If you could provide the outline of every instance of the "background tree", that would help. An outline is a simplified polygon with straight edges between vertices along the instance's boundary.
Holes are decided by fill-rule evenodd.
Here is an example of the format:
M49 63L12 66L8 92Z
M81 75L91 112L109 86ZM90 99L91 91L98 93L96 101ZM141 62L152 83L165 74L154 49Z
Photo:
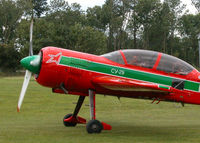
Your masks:
M7 44L14 41L15 39L15 31L20 21L22 14L23 14L22 9L20 9L16 3L10 0L1 0L0 3L0 18L1 16L0 25L0 43Z
M34 54L37 54L41 48L48 46L54 46L85 52L96 54L101 54L120 49L133 49L133 48L154 50L159 51L173 55L183 59L194 65L198 65L198 51L197 34L200 33L200 18L199 14L188 14L182 13L185 7L180 0L165 0L162 2L159 0L106 0L102 6L97 6L87 9L86 11L82 10L80 5L76 3L70 5L64 0L51 0L47 5L47 0L0 0L0 71L5 70L15 71L21 66L14 66L19 64L19 59L23 57L27 56L29 44L29 31L31 15L34 14L33 45ZM193 3L198 9L199 1L193 0Z
M142 48L146 49L150 49L149 41L150 33L150 29L152 24L155 20L155 17L157 17L160 7L160 3L159 0L139 0L137 5L135 7L136 11L138 14L137 16L139 21L141 25L143 46Z
M47 0L17 0L17 2L24 11L24 15L25 17L34 15L34 17L38 17L38 18L42 16L42 14L46 14L45 13L48 9Z
M185 58L195 65L198 65L198 41L197 36L200 32L200 23L199 18L200 20L200 14L196 15L189 14L187 15L183 15L181 19L180 20L181 26L182 26L180 30L183 37L183 41L187 46L186 48L183 44L184 50L188 53L185 53ZM191 56L192 55L194 56Z
M19 63L20 57L19 53L16 49L16 48L11 45L13 44L0 44L0 52L1 50L0 55L0 73L1 71L6 72L14 72L20 67Z
M15 42L17 39L16 34L16 30L20 21L21 17L23 13L22 9L20 8L18 4L10 0L1 0L0 3L0 71L15 71L19 66L18 67L19 58L19 54L16 48Z
M103 12L104 13L103 9L99 6L96 6L92 8L88 8L87 11L86 15L87 21L88 26L94 27L96 29L100 31L101 31L105 32L106 30L106 26L107 22L104 20L104 16Z
M32 0L33 9L35 14L36 14L37 17L40 17L47 9L47 0Z

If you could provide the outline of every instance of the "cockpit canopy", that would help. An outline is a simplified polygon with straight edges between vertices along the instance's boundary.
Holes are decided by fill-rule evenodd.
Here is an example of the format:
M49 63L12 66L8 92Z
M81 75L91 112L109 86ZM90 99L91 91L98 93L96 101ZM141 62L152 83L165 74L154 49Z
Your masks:
M194 67L187 63L175 57L165 54L153 51L145 50L133 49L135 50L131 49L129 50L125 50L117 51L109 53L102 55L104 57L112 61L120 64L124 64L128 65L141 67L150 69L154 69L168 73L180 74L181 75L186 75L195 69Z

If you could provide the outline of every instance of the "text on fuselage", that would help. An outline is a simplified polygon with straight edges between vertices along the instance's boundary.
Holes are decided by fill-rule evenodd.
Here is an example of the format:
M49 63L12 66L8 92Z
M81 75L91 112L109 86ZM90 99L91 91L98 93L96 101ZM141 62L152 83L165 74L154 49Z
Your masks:
M124 75L126 73L124 72L126 71L115 68L112 68L111 71L111 73L118 75Z

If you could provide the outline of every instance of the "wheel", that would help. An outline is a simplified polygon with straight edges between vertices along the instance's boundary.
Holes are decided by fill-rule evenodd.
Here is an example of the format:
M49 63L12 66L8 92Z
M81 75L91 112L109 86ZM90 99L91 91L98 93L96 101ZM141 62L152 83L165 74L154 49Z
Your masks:
M103 125L97 120L91 120L87 123L86 128L87 132L90 133L101 133L102 129L103 129Z
M64 120L69 118L73 115L72 114L68 114L64 116L63 123L66 127L72 127L76 126L77 123L69 122L65 122Z

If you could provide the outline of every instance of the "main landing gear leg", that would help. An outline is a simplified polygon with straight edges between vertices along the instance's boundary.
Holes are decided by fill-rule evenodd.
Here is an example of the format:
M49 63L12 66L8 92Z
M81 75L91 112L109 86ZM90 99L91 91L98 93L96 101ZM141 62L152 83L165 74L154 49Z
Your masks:
M63 122L64 125L68 127L72 127L76 126L77 123L82 124L86 124L86 120L85 119L78 116L77 116L84 101L85 97L86 96L79 96L78 102L76 106L73 114L68 114L64 117Z
M101 122L97 120L96 119L96 115L95 100L95 92L91 90L89 90L89 94L90 106L90 116L91 120L87 123L86 128L87 132L90 133L99 133L103 130L111 130L112 128L111 126L103 122Z

